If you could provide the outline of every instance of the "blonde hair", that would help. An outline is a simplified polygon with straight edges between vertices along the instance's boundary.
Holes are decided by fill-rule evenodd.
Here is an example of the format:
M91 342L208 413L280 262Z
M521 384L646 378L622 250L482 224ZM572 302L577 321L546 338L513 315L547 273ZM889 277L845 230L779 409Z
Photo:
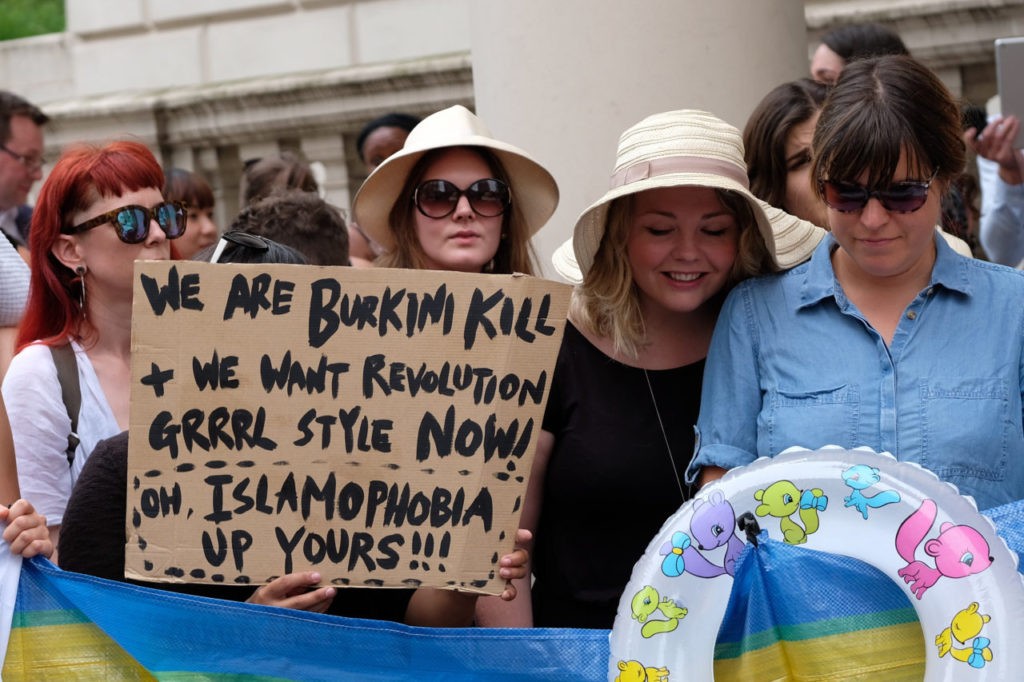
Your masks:
M608 209L604 232L592 266L584 275L583 282L575 288L570 307L570 319L595 335L611 339L616 354L636 359L646 342L646 330L638 291L626 251L634 204L634 195L628 195L613 201ZM739 282L750 277L776 272L777 268L758 226L753 209L744 196L726 190L714 189L715 193L725 208L734 215L740 230L737 253L727 282L720 293L724 294Z
M392 250L381 255L374 263L381 267L416 269L426 269L426 257L415 231L416 209L414 199L415 190L422 180L428 167L445 153L458 147L444 147L427 152L420 158L409 172L400 194L389 214L389 226L394 238L395 245ZM497 251L486 272L497 274L523 273L530 275L534 274L534 256L530 239L530 232L521 212L516 208L516 194L513 187L511 204L502 217L502 237ZM498 158L484 147L465 147L480 156L487 164L494 177L512 186L508 174Z

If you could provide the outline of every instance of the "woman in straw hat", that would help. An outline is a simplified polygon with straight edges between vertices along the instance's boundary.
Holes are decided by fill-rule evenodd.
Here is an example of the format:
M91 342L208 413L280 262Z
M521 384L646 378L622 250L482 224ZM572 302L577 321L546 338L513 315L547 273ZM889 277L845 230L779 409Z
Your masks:
M723 295L737 281L778 269L769 218L749 191L739 131L708 113L675 110L648 117L622 133L610 190L579 217L572 242L583 281L576 290L553 380L521 524L534 531L532 599L504 605L485 599L478 604L478 623L492 625L611 628L618 601L633 566L660 525L692 492L681 479L694 448L693 428L697 415L705 356ZM525 579L519 590L532 589Z
M483 122L463 106L453 106L425 118L408 136L404 148L381 163L360 188L353 202L355 222L386 251L375 261L376 266L504 274L533 272L530 238L552 215L558 203L558 188L551 174L521 149L493 138Z
M687 481L694 481L703 466L705 480L762 456L772 456L790 446L869 446L921 464L974 497L981 509L1024 498L1024 429L1021 424L1024 381L1024 277L1017 271L957 255L934 230L943 194L965 166L959 108L941 81L923 65L906 56L888 56L847 65L822 111L813 137L812 175L832 229L807 263L779 277L746 282L734 290L725 304L709 355L699 425L702 447L688 470Z

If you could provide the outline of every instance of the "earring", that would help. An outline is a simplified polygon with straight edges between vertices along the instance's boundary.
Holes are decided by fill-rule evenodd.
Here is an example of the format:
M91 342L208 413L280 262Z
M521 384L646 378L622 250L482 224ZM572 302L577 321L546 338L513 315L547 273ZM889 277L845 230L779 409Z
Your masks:
M85 279L86 267L83 265L78 265L75 269L76 276L76 281L80 284L79 299L80 308L84 317L86 309L85 305L86 299L86 286Z

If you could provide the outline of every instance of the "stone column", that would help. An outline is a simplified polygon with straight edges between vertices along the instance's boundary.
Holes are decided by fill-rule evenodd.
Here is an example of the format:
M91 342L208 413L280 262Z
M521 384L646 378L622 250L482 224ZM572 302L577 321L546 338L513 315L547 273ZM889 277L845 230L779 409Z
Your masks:
M171 151L170 167L191 171L195 170L195 155L193 149L189 146L175 146Z
M276 140L256 140L238 144L238 150L240 163L244 165L244 163L251 160L255 160L280 153L280 146Z
M604 192L612 168L618 136L624 129L649 114L677 108L704 108L742 129L748 114L769 88L807 73L806 32L802 0L755 2L748 0L649 0L639 3L616 0L475 0L471 10L473 72L477 111L499 138L522 147L552 171L561 188L561 204L551 221L534 240L545 275L554 276L549 254L569 236L578 214Z
M218 150L212 145L189 149L191 160L191 166L181 166L201 175L210 185L214 198L214 220L220 232L226 231L237 210L237 198L233 201L228 201L223 190L224 182L224 175ZM233 173L235 183L237 184L238 170Z
M352 196L356 188L351 187L346 162L343 138L340 133L322 135L304 135L300 142L302 152L311 163L318 162L322 164L326 175L322 188L326 201L348 212Z
M215 209L216 224L221 232L227 231L240 209L240 183L242 168L242 159L237 146L233 145L216 146L216 169L211 171L209 178L216 202Z
M247 161L260 159L265 157L279 154L281 150L277 140L263 140L259 141L249 141L237 144L239 177L235 185L235 201L234 212L236 213L244 207L243 190L241 180L242 170Z

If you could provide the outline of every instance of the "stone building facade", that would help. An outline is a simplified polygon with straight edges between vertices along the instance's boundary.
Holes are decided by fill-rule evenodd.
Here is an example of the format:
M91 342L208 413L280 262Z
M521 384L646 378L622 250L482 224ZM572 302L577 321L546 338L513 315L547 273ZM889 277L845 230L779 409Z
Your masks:
M0 43L0 77L7 87L43 106L52 119L45 138L50 158L71 141L133 137L159 152L162 163L199 171L210 180L217 198L219 224L226 225L238 208L238 182L243 162L282 149L297 151L325 166L327 198L345 208L364 174L354 149L354 138L365 121L393 109L423 115L454 103L473 104L472 72L469 51L470 0L66 0L66 33Z

